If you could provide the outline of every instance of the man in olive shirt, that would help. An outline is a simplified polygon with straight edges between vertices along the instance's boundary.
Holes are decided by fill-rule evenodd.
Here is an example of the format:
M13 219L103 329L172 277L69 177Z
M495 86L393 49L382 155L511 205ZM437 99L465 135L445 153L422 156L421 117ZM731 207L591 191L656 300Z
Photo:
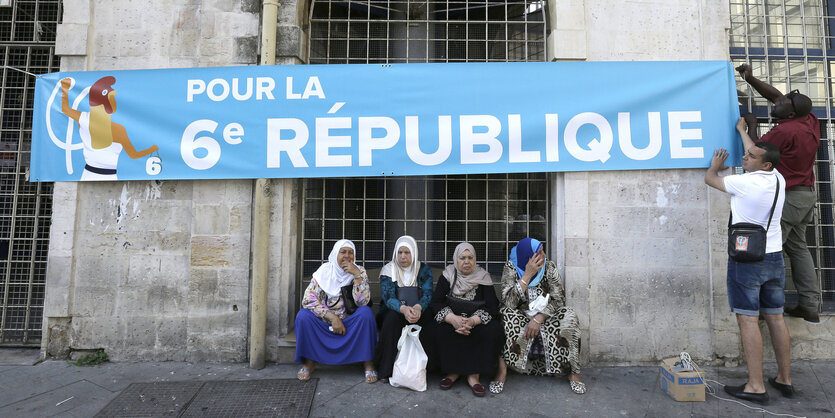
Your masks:
M820 322L819 315L821 289L812 258L806 243L806 227L812 221L816 199L814 171L814 166L820 139L820 125L817 117L811 113L812 105L811 99L795 90L785 95L772 86L754 77L750 66L745 64L736 68L745 81L749 83L759 94L774 104L771 116L777 120L777 125L760 138L756 118L752 113L744 116L748 126L748 135L756 142L768 142L777 146L782 154L777 169L786 179L786 198L781 220L783 251L790 261L792 279L799 295L798 306L784 310L788 315L803 318L807 321L815 323Z

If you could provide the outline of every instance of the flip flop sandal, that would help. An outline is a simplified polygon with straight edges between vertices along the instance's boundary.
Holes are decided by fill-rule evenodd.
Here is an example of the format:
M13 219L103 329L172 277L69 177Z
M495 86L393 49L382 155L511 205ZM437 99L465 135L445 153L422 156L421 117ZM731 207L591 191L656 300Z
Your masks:
M586 385L582 382L572 381L568 381L570 382L570 386L572 391L577 394L584 394L586 391Z
M366 370L365 373L365 382L371 384L377 382L378 378L378 374L377 371L373 370Z
M298 371L297 376L298 380L302 381L306 381L310 380L311 376L311 370L307 368L303 367Z
M504 386L504 382L498 381L491 381L489 384L489 388L490 392L494 394L498 394L502 393Z

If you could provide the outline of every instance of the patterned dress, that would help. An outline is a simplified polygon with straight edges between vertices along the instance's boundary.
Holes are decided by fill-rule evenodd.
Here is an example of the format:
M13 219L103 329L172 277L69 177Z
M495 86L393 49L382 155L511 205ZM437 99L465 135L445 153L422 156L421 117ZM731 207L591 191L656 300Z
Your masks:
M503 350L503 356L508 366L519 373L538 375L554 375L580 372L579 359L580 336L577 316L571 308L565 307L564 292L556 266L552 261L547 261L545 275L538 285L523 291L518 281L517 271L512 263L508 262L503 270L502 283L502 294L504 305L500 311L502 316L506 338ZM539 335L532 340L524 339L524 330L530 319L526 314L529 302L540 296L550 295L550 300L542 312L546 317L541 326Z

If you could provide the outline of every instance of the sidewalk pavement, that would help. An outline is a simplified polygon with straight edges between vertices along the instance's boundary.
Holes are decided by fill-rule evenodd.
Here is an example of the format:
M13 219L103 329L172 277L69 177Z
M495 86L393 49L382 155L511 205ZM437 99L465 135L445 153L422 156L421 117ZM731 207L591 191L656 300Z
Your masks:
M510 373L503 394L476 398L461 380L451 390L442 391L437 386L442 376L429 374L427 392L417 392L380 383L365 384L360 364L338 367L328 366L315 370L312 376L319 379L310 415L314 417L396 416L409 417L519 416L666 417L692 416L701 417L726 417L771 416L760 410L747 408L739 403L721 400L708 395L706 402L675 402L659 389L659 367L588 367L581 373L589 388L585 395L572 394L566 379L523 376ZM10 349L0 349L0 417L61 416L88 417L95 415L131 383L234 380L294 379L299 366L292 364L271 364L261 370L250 370L246 364L219 364L172 362L106 363L99 366L79 367L64 361L48 360L32 366L37 356L16 354ZM782 398L777 391L769 387L770 403L763 408L773 413L813 417L832 417L835 413L835 361L795 361L792 366L793 382L798 394L792 399ZM707 379L730 384L741 384L747 375L744 368L705 367ZM776 374L775 363L766 363L766 377ZM721 397L729 398L717 383L711 383Z

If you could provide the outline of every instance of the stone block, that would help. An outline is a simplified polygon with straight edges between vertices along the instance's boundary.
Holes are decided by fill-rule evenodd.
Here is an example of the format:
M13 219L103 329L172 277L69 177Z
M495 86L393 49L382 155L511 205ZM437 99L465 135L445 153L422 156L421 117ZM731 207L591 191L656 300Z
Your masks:
M99 255L100 256L77 256L76 259L74 283L76 287L81 286L108 287L115 288L118 283L126 277L129 264L129 260L123 257Z
M57 25L56 34L55 55L75 55L80 56L87 55L88 24L75 23L64 23Z
M636 238L648 236L648 226L651 222L650 213L648 208L640 207L627 207L596 205L589 206L589 220L588 233L590 237L603 239L608 238L614 238L626 236Z
M278 24L284 26L300 26L304 23L303 20L304 17L302 11L303 2L296 0L282 0L278 8Z
M648 208L648 235L655 237L668 237L672 238L683 237L694 238L703 240L707 239L709 231L708 213L705 209L699 208L667 207L669 208Z
M135 57L140 56L146 56L151 55L151 44L154 36L154 32L150 30L134 30L132 31L122 31L120 34L120 49L119 51L121 56L131 56Z
M276 43L276 57L302 57L301 50L301 29L297 26L277 26Z
M127 352L136 351L140 353L152 351L156 343L157 327L158 322L165 320L158 316L129 316L120 318L125 334L125 347Z
M586 238L565 238L565 257L566 269L570 266L588 266L589 244L590 240Z
M203 11L218 11L229 12L234 10L236 5L237 1L233 0L209 0L203 2Z
M550 50L548 53L550 59L555 60L586 60L588 57L588 45L587 34L584 29L557 29L550 32L547 36L548 40L547 44Z
M586 206L565 206L564 223L565 237L570 238L587 238L590 232L589 225L590 224L589 217L589 208Z
M259 46L259 36L247 36L245 37L234 37L234 46L233 63L242 64L255 64L258 62Z
M73 289L73 295L70 307L70 315L74 317L109 317L114 315L116 306L115 302L117 294L115 286L110 287L92 286L84 286L76 285Z
M568 178L567 175L564 181L565 206L568 208L584 208L589 206L589 184L587 179L580 179Z
M63 15L61 19L63 23L88 24L90 21L91 10L90 9L91 0L63 0Z
M76 71L83 71L87 69L88 56L61 56L61 63L59 68L61 72Z
M201 34L199 29L186 29L172 34L172 41L168 49L169 54L173 57L175 57L194 60L198 54L201 38ZM194 63L186 67L192 67L196 66L196 63Z
M251 14L236 13L218 13L215 18L216 22L215 31L219 36L220 34L231 37L235 37L254 38L257 47L257 42L260 37L260 16Z
M248 242L243 242L239 239L227 236L194 236L191 240L191 263L192 267L214 267L216 268L240 265L246 265L249 261Z
M566 266L565 277L565 284L564 284L567 300L587 300L589 296L590 277L589 268L585 266Z
M194 205L194 216L192 229L194 234L199 235L221 235L228 234L230 229L230 210L228 206L224 204L219 205L215 204L211 205Z
M60 257L49 255L46 276L46 286L43 315L46 317L65 317L69 316L69 296L71 292L71 287L72 257Z
M240 10L245 13L260 14L262 6L262 1L258 0L240 0ZM279 11L284 5L296 1L294 0L286 0L280 3Z

